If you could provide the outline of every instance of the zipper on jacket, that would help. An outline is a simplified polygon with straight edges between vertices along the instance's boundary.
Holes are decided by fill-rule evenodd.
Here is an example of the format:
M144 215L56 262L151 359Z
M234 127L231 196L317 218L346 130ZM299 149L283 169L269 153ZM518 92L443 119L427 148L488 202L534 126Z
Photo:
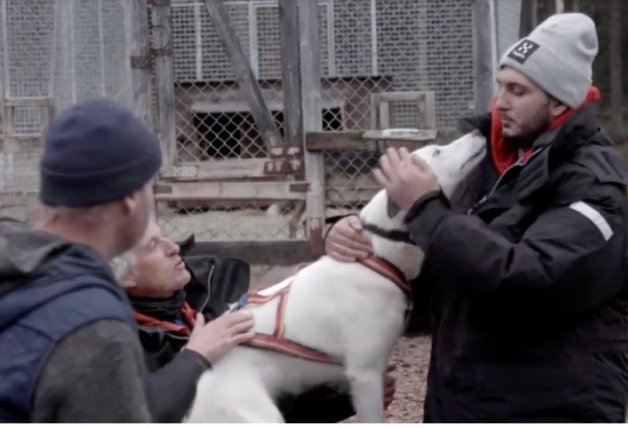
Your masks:
M520 158L513 164L508 167L498 178L491 190L468 210L467 213L468 214L472 213L476 207L487 200L495 191L504 178L510 171L516 167L523 167L544 149L547 147L540 147L531 153L531 155L522 163Z
M506 169L502 175L500 176L491 190L485 197L486 198L492 195L508 172L515 167L523 167L533 159L536 155L542 151L546 147L542 147L535 150L523 163L520 159L512 165Z

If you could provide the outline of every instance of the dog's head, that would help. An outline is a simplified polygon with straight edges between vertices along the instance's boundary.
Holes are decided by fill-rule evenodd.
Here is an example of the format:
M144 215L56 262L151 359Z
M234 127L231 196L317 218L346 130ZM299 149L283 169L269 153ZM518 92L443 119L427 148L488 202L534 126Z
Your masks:
M376 194L362 210L360 216L365 228L373 234L373 248L376 255L384 258L399 268L409 281L419 274L424 254L422 249L415 245L408 232L403 222L406 211L400 209L393 203L389 199L386 192L382 190ZM462 185L486 154L486 141L479 133L469 133L447 145L433 145L425 146L412 153L413 156L420 156L426 160L438 178L441 187L445 195L449 198L459 189L464 190Z
M458 188L486 155L486 140L479 132L475 131L461 137L446 145L431 145L425 146L413 152L412 156L420 156L428 163L438 178L439 183L444 194L449 198L455 193ZM362 210L360 216L363 223L374 224L380 228L387 230L404 230L402 219L405 213L401 211L397 205L388 198L386 192L382 189Z
M412 156L419 156L425 159L436 175L441 188L447 198L451 198L464 181L486 155L486 140L478 131L464 135L451 143L444 145L430 144L412 152ZM375 199L386 198L386 216L390 219L397 219L401 211L398 205L393 202L386 196L385 191L381 191L365 208L372 204L380 207L382 202L374 202Z

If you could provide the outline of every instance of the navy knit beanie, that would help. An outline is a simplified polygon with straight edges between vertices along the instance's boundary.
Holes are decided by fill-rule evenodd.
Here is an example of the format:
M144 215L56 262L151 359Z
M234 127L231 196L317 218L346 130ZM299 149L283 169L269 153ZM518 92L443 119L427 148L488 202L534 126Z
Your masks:
M155 176L161 165L161 154L158 140L148 127L126 107L114 101L99 98L79 103L60 113L51 123L45 138L44 149L40 164L41 181L40 186L40 199L45 205L75 207L96 205L128 196L138 190Z

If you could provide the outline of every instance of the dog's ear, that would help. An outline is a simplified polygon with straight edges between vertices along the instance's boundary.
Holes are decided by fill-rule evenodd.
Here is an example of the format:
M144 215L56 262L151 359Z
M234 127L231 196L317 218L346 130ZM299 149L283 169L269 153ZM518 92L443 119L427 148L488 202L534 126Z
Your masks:
M391 219L393 218L400 212L401 208L387 196L387 214Z

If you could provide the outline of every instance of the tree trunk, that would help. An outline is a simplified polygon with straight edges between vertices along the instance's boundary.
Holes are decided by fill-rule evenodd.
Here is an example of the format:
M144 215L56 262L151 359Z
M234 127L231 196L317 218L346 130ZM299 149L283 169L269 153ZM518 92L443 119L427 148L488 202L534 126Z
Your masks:
M622 85L622 65L621 46L622 34L621 36L622 23L621 4L623 0L610 0L609 38L610 77L610 95L611 121L614 132L619 132L622 125L623 118L622 97L623 92Z
M524 0L521 2L520 25L519 37L522 38L526 36L536 27L537 23L537 9L538 5L536 0Z

